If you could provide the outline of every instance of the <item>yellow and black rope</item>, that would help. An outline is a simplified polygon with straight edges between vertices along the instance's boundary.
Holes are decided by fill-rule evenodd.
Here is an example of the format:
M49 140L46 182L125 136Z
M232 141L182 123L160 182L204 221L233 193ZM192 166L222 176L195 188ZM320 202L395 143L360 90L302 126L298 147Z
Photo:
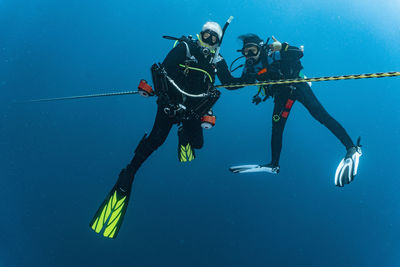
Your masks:
M308 78L287 79L279 80L274 80L270 81L253 83L235 84L225 84L214 86L217 88L225 87L226 88L230 88L250 86L261 86L270 85L287 84L298 83L309 82L330 81L343 80L356 79L379 78L400 76L400 72L384 72L380 73L360 74L351 75L333 76L322 77Z
M391 77L400 76L400 72L384 72L380 73L360 74L353 75L333 76L324 77L308 78L287 79L253 83L235 84L224 84L215 86L215 88L219 88L223 87L228 88L244 87L249 86L260 86L260 87L268 85L288 84L297 83L309 82L330 81L340 80L359 79L376 78ZM83 95L63 97L54 98L38 99L30 100L22 102L17 102L19 103L40 102L49 101L66 100L88 98L111 96L127 95L134 94L138 94L138 91L126 91L124 92L120 92L104 93L87 95ZM197 97L204 97L202 94ZM211 77L210 75L210 80L212 80Z

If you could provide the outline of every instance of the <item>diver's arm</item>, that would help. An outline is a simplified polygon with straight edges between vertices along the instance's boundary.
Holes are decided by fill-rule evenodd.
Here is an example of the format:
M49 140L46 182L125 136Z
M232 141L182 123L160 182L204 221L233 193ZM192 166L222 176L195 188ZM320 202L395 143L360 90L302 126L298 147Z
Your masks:
M284 42L283 44L282 42L282 47L280 51L282 61L283 60L298 60L303 57L303 52L300 48L293 46L289 45L288 43Z
M217 70L217 75L222 84L237 84L250 83L254 81L256 79L251 79L250 76L252 75L247 75L247 73L243 73L241 77L239 78L233 77L231 73L228 68L226 61L223 58L221 61L217 62L216 66ZM228 90L236 90L244 87L242 86L243 87L225 88Z
M284 60L298 60L303 57L303 50L299 48L294 46L290 46L287 42L282 43L279 41L273 36L270 38L272 38L274 42L273 43L269 45L269 49L273 52L280 52L281 59Z

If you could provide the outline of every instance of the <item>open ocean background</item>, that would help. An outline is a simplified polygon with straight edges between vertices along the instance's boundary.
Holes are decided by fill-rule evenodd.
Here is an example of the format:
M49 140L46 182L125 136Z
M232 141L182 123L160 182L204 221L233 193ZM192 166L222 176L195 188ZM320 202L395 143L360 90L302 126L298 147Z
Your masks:
M23 104L11 103L32 99L131 90L135 89L140 79L151 80L149 68L155 62L162 61L174 43L161 38L162 35L178 36L198 33L205 21L214 20L223 25L230 14L235 17L226 33L221 51L229 65L238 55L241 44L236 37L252 31L265 39L272 35L293 45L305 45L304 72L308 77L393 71L400 71L400 2L360 0L294 1L261 0L203 1L176 0L120 1L36 1L0 0L0 267L46 266L219 266L329 266L400 266L400 180L399 165L400 143L400 78L388 78L314 83L312 88L329 113L342 124L354 140L360 135L364 146L358 175L353 183L342 188L334 186L334 172L346 150L328 130L313 119L300 103L295 104L285 130L280 174L276 176L264 174L236 175L227 171L230 165L269 162L272 100L256 106L250 102L257 88L250 87L235 91L222 90L222 95L214 110L217 116L217 126L205 132L205 144L193 163L180 164L177 159L177 127L173 128L165 144L150 157L137 174L132 195L124 223L117 239L111 240L94 233L88 225L98 207L115 182L119 172L132 158L133 152L144 133L151 131L156 111L155 98L143 98L137 95L70 101Z

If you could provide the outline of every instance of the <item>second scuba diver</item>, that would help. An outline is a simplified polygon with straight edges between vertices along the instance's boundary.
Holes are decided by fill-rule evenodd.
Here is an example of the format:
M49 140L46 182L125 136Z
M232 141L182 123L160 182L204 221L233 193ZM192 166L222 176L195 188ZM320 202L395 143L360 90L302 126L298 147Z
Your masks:
M222 83L231 83L233 78L224 59L219 54L219 48L225 30L231 21L231 16L223 30L217 22L208 22L202 26L202 30L197 40L190 37L173 38L168 36L164 38L177 40L177 44L168 54L162 64L154 64L151 69L155 93L158 97L157 102L158 109L153 128L148 136L145 134L136 149L133 159L120 173L116 183L97 211L90 224L91 228L98 233L103 232L104 237L115 238L121 226L127 207L135 174L148 157L160 146L164 143L173 125L179 124L178 135L179 139L178 152L178 159L182 162L192 161L195 157L194 149L200 149L203 145L203 132L202 127L212 126L215 122L211 109L220 96L220 92L213 87L216 74ZM143 79L138 87L141 92L147 94L153 94L152 89Z
M264 86L260 86L258 93L253 97L253 101L256 105L270 97L274 97L274 106L272 118L272 127L271 150L272 158L270 163L263 165L244 165L231 167L230 170L235 173L258 172L263 172L278 173L280 170L279 162L282 145L282 138L285 125L293 105L297 101L303 104L313 117L331 131L340 141L345 147L347 152L344 158L340 163L335 174L335 184L340 187L351 182L357 173L359 157L361 156L360 140L359 138L356 146L343 127L332 117L328 113L317 99L307 82L298 83ZM247 83L261 82L274 80L304 78L301 72L302 66L300 60L303 55L303 49L297 47L291 46L287 43L281 43L272 36L274 42L268 46L268 40L265 44L261 38L254 34L247 34L239 37L243 42L243 47L240 51L246 59L241 80ZM260 94L265 97L261 99Z

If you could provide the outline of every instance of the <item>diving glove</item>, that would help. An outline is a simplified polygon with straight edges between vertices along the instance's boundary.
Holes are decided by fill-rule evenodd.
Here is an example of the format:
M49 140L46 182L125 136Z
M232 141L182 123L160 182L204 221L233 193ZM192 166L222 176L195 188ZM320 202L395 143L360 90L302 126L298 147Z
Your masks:
M345 158L343 159L342 160L337 168L335 175L335 185L339 187L343 187L346 184L348 184L353 181L358 171L359 159L362 154L360 142L360 138L358 138L357 145L348 149Z
M270 48L273 52L277 51L281 51L282 47L282 43L277 40L273 35L272 38L274 42L271 45L270 43Z
M262 101L260 96L256 95L254 97L253 95L252 104L253 102L256 106L257 105Z

